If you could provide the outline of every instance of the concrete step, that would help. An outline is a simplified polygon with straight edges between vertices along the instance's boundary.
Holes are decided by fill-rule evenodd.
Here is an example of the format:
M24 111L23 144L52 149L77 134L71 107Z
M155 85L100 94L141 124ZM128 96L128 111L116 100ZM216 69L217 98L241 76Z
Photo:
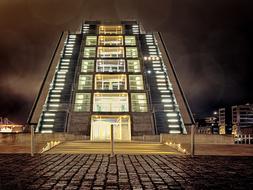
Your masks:
M110 154L111 152L111 144L108 142L101 142L81 141L69 141L60 144L45 153L48 154L64 154L62 153L69 154ZM144 142L116 142L114 145L114 152L117 154L181 154L181 153L174 149L166 145L154 142Z

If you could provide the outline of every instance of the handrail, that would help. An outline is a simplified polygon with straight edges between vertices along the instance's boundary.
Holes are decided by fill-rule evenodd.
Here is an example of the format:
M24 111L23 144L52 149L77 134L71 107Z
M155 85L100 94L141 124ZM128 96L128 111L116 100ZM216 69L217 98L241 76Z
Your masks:
M180 83L176 72L173 64L172 63L170 56L163 40L162 34L159 31L158 34L164 47L165 52L169 60L169 63L172 69L173 74L174 74L176 81L177 84L182 95L184 103L185 103L188 113L189 113L192 124L195 124L195 121L189 106L188 101L187 101L184 93Z
M60 43L61 42L64 32L62 32L57 44L57 45L53 54L49 65L46 73L40 87L39 92L36 98L35 99L34 104L33 104L31 112L30 112L28 117L27 124L31 125L31 120L34 113L35 109L40 97L44 86L50 70L53 63L53 61L55 57L58 47L59 49Z

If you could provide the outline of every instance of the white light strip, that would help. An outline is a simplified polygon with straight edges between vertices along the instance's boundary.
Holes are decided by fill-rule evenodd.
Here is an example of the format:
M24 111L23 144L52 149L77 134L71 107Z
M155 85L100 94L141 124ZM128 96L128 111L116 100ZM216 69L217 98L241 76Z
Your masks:
M166 116L171 117L175 117L179 115L176 113L167 113Z
M174 134L178 134L182 132L175 130L170 130L171 131L168 133Z
M50 130L44 130L42 129L41 133L52 133L54 131Z
M161 95L161 97L171 97L171 95Z
M57 78L56 81L59 82L65 82L65 78L61 79L63 78Z
M172 100L170 99L162 99L162 102L172 102Z
M171 104L165 104L164 107L173 107L173 105Z
M171 122L179 122L179 120L177 119L169 119L166 121Z
M56 121L53 119L43 119L43 121Z
M59 104L49 104L50 107L59 107Z
M180 128L180 126L178 125L170 125L167 127L172 128Z
M50 102L60 102L60 99L50 99Z
M54 125L50 124L43 124L42 127L45 128L43 127L48 128L53 128Z
M51 94L50 97L61 97L61 95L59 94Z
M55 113L44 113L44 116L55 116Z

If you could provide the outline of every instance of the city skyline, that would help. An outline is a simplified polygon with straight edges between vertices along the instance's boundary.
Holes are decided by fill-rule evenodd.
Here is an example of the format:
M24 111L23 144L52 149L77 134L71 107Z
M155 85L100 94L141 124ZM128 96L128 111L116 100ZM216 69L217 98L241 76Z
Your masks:
M182 2L166 1L158 1L154 7L151 1L139 1L135 3L131 1L124 1L120 3L112 1L103 1L98 5L98 1L88 1L83 3L79 1L75 4L71 4L66 1L56 1L49 6L49 3L40 4L32 2L11 2L3 1L0 6L1 32L0 48L1 52L0 91L0 116L6 117L15 122L24 123L27 118L44 76L54 49L61 32L67 29L76 30L84 18L91 19L135 19L141 22L148 31L160 31L163 35L180 80L193 113L207 114L220 107L239 104L252 103L253 92L250 88L252 80L250 75L251 71L252 29L250 25L252 18L250 14L250 4L246 1L223 1L216 3L210 3L198 1L186 1Z

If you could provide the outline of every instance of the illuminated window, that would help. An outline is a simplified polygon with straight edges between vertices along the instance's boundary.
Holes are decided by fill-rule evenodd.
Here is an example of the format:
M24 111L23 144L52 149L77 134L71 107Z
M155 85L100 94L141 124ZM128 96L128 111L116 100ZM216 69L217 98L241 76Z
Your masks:
M131 93L131 100L132 112L147 112L147 101L146 94L144 93Z
M126 57L129 58L137 58L138 56L138 52L136 47L126 47Z
M128 72L141 72L140 63L140 61L138 60L127 60Z
M129 75L129 79L130 89L133 90L143 90L144 88L143 83L143 79L142 75Z
M125 60L121 59L110 59L106 60L100 59L98 61L97 59L96 66L96 72L125 72Z
M135 46L136 45L136 41L135 36L125 36L125 45L128 46Z
M94 70L94 60L82 60L81 68L81 72L93 72Z
M99 26L99 34L122 34L123 30L122 31L122 26L114 26L110 25L112 26Z
M122 46L123 44L123 36L99 36L99 45L106 46Z
M96 46L97 42L97 37L95 36L87 36L86 39L86 45L91 46Z
M94 58L96 55L96 48L94 47L85 47L84 50L84 57L87 58Z
M95 89L104 90L125 90L127 89L126 76L127 75L103 75L99 74L95 76Z
M98 47L98 57L105 58L120 58L124 57L124 48L122 47Z
M74 108L74 111L77 112L89 112L90 110L90 106L91 94L89 93L76 93Z
M79 77L78 90L88 90L92 89L92 75L80 75Z
M95 112L127 112L129 111L128 100L128 94L126 93L94 93L93 110Z

